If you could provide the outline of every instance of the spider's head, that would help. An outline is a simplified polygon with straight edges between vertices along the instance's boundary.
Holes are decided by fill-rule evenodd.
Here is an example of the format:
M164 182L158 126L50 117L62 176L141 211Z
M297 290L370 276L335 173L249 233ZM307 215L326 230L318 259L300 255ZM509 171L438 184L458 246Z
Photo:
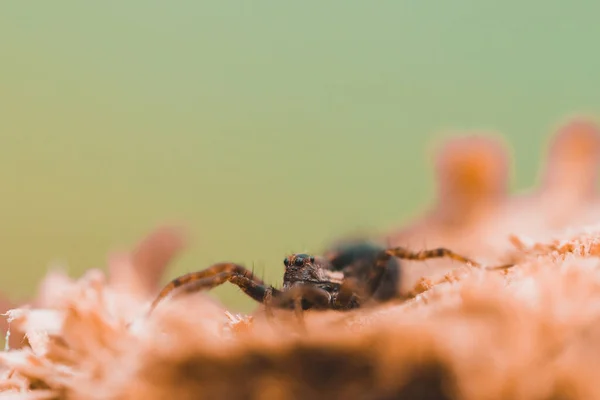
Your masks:
M320 269L315 263L315 257L303 253L293 254L284 259L285 270L284 277L284 289L295 283L300 282L309 282L318 280L318 272Z
M294 267L299 268L306 266L310 264L314 264L315 260L313 256L306 254L300 253L302 254L293 254L285 258L283 262L286 269L290 267Z

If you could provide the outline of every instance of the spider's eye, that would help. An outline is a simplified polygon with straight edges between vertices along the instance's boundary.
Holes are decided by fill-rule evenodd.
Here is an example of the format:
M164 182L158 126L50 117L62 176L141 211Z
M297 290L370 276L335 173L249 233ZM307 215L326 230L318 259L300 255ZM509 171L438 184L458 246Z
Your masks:
M315 257L312 257L312 255L309 259L309 260L312 265L315 261Z
M285 258L283 262L283 263L285 267L289 267L290 263L288 258Z
M294 265L299 267L304 265L305 259L301 257L299 257L294 260Z

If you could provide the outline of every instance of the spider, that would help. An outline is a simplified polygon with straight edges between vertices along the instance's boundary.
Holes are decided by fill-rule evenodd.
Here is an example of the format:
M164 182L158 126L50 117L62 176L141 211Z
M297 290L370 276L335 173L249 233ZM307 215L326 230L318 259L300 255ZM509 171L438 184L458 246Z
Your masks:
M386 249L364 241L354 241L337 246L322 257L301 253L289 255L283 261L285 269L282 288L278 289L266 284L247 269L239 264L227 262L215 264L204 270L183 275L169 282L160 292L150 307L150 313L160 301L177 289L184 293L188 293L211 289L228 281L237 286L247 295L256 301L264 304L268 308L272 307L293 310L297 312L310 309L317 310L331 309L341 311L351 310L364 306L368 301L383 302L399 298L400 266L398 259L421 260L445 257L478 267L478 263L444 248L412 252L400 246Z

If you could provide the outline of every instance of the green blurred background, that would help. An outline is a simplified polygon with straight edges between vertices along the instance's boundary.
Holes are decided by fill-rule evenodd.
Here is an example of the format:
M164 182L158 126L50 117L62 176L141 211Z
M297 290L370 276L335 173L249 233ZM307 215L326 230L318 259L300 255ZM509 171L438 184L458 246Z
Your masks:
M165 279L229 259L252 266L271 283L280 284L283 256L292 251L319 251L332 239L354 231L379 231L402 223L425 209L435 196L430 147L433 140L449 132L481 130L501 133L514 148L514 165L519 171L511 189L516 190L535 183L537 167L549 134L563 118L576 111L597 115L600 106L598 41L600 2L585 1L355 1L251 1L0 2L0 240L1 290L18 297L31 295L50 264L61 261L75 277L89 267L104 267L108 251L129 247L160 222L185 221L193 236L192 247L176 262ZM214 291L229 306L242 312L255 305L233 287Z

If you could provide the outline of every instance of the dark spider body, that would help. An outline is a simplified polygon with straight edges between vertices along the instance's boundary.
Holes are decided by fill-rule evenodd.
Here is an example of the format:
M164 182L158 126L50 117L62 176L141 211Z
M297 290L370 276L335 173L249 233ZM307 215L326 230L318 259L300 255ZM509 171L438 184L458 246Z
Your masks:
M329 309L342 311L354 309L364 306L368 301L382 302L401 297L399 293L400 273L400 265L398 259L421 260L445 257L478 266L478 264L445 248L412 252L401 247L384 249L364 241L356 241L342 244L332 249L323 257L317 257L307 254L292 254L284 259L285 269L282 288L278 289L266 284L243 266L233 263L218 263L204 270L190 273L174 279L164 287L151 306L151 310L164 298L177 289L186 293L208 290L228 281L236 285L251 298L270 307L299 310L318 309Z
M329 263L326 267L336 271L342 271L346 277L352 277L361 282L367 282L369 278L369 274L371 270L376 263L378 255L385 251L385 249L370 242L360 240L358 241L348 241L332 247L325 256ZM384 267L385 270L378 287L373 294L373 299L380 302L387 301L399 296L399 290L401 282L401 265L397 258L393 257L389 259Z

